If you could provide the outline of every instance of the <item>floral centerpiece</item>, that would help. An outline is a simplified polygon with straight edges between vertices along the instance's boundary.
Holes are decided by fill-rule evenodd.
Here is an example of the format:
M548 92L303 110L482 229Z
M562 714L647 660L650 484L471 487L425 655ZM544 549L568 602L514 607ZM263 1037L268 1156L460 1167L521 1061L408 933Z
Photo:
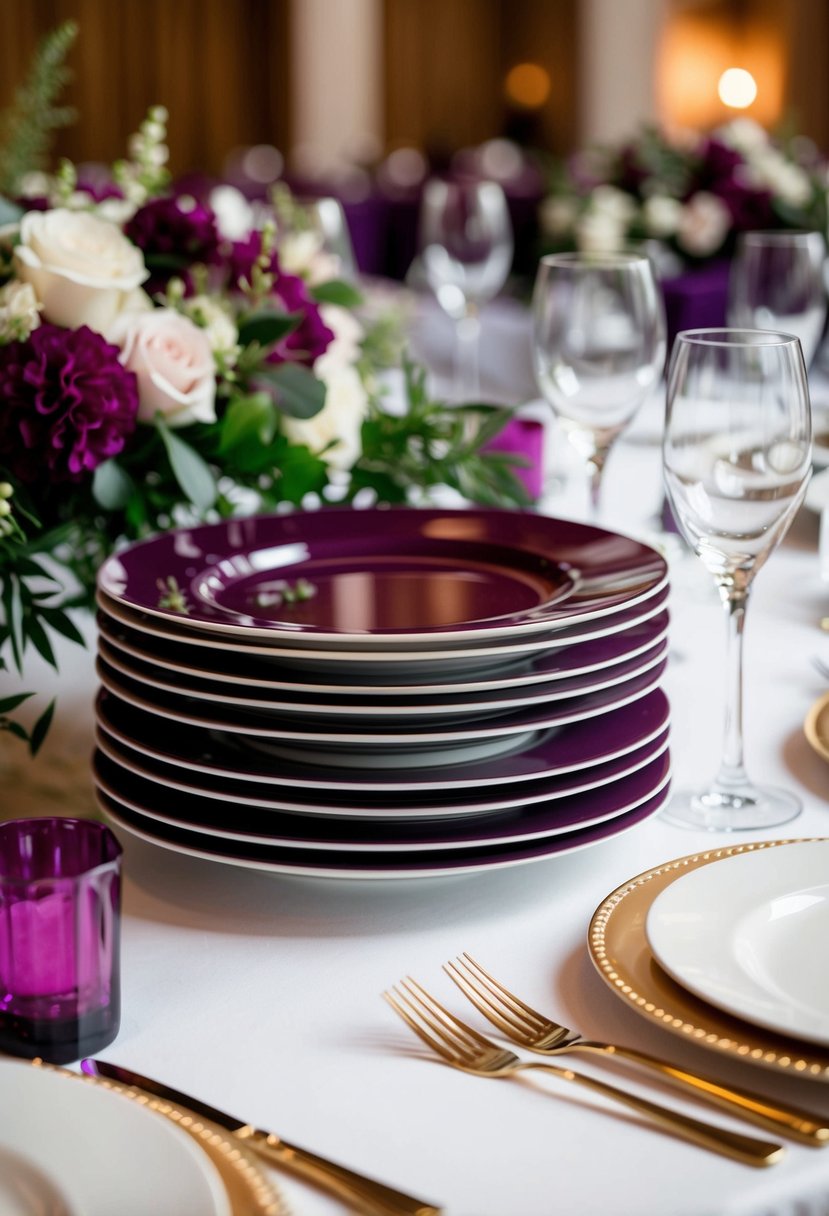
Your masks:
M588 149L553 169L550 191L542 204L540 222L547 250L611 251L633 241L657 241L665 253L664 266L668 271L731 255L738 233L751 229L800 228L827 231L827 166L812 143L802 138L775 139L754 121L743 118L734 120L709 133L672 137L654 127L643 128L636 137L620 145Z
M232 209L176 190L167 171L166 112L157 106L130 142L129 156L99 180L87 180L67 161L53 174L7 171L0 192L0 384L0 667L23 669L28 646L54 664L51 631L82 641L67 608L92 601L96 568L113 547L175 524L366 497L387 503L420 500L433 486L448 485L468 499L508 505L527 504L526 494L505 453L481 450L510 417L508 411L478 405L451 409L429 398L424 370L404 360L405 401L387 409L379 371L402 357L387 316L367 322L360 293L302 222L302 211L283 193L253 213L236 199ZM60 61L74 33L65 27L44 44L29 86L19 94L17 121L0 125L32 146L55 120L47 85L60 83ZM15 712L28 693L0 698L0 726L38 746L48 728L51 706L26 730ZM26 164L17 146L0 150L0 166ZM71 592L64 590L64 572L73 576Z

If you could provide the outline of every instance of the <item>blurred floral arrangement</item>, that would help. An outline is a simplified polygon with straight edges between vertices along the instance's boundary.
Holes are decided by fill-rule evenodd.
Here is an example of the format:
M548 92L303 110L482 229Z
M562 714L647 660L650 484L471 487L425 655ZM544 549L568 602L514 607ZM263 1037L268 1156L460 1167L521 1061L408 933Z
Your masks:
M827 231L827 167L814 145L801 137L778 141L752 120L741 117L707 134L688 133L682 137L670 137L654 127L644 127L633 139L618 146L589 148L552 170L551 187L541 207L540 222L546 250L610 251L632 241L656 241L666 250L665 268L674 270L712 258L729 256L739 232L752 229L803 228Z
M284 190L253 214L239 198L229 210L176 191L167 172L166 111L154 107L129 145L129 155L100 180L88 181L66 160L53 175L37 170L51 130L69 117L51 103L66 77L64 57L77 31L67 24L45 40L12 109L0 122L0 446L0 667L22 671L28 646L56 666L50 631L83 641L67 609L93 601L96 568L114 546L187 521L365 498L382 502L419 501L435 486L450 486L472 501L526 506L526 491L512 470L513 456L481 449L507 423L509 410L477 405L450 408L429 398L424 370L406 361L393 316L366 317L363 298L304 220L303 210ZM28 731L14 712L31 693L0 698L0 725L38 748L50 724L51 704ZM386 408L380 370L402 363L405 387L403 407ZM75 586L66 592L63 575L68 571Z

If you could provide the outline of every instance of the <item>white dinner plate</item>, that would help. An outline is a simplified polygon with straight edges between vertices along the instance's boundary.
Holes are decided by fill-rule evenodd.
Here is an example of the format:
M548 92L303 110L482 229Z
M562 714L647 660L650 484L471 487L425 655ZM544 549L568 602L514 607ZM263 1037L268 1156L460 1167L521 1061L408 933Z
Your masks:
M661 967L682 986L720 1008L756 1025L829 1047L829 970L825 965L829 928L829 840L795 842L782 849L758 850L728 857L678 878L655 899L648 913L646 927L648 942Z
M69 1072L0 1058L0 1211L5 1216L143 1216L153 1213L174 1213L178 1216L231 1216L230 1202L218 1170L200 1145L180 1127L125 1095Z

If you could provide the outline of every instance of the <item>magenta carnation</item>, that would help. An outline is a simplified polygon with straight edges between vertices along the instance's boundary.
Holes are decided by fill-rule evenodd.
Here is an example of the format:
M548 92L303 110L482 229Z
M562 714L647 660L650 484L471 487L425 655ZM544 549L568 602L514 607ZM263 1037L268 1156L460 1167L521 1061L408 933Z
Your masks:
M137 422L138 394L136 377L119 363L119 350L86 325L72 331L46 323L34 330L27 340L0 345L0 460L20 482L80 482L105 460L120 453Z

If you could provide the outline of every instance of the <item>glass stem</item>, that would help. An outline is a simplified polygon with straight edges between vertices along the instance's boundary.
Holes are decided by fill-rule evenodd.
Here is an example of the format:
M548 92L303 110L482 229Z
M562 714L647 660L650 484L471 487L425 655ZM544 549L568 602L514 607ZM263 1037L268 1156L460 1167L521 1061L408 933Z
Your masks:
M743 732L743 675L742 670L744 625L749 591L748 586L736 585L730 580L719 585L720 595L727 614L726 691L726 709L723 751L720 768L716 780L716 787L724 792L733 793L750 785L744 763Z
M589 514L590 522L595 525L600 524L601 516L603 475L609 448L601 448L595 450L588 460L589 484Z
M457 399L461 402L477 401L480 397L479 356L480 320L476 309L470 305L465 315L456 322L456 349L455 390Z

